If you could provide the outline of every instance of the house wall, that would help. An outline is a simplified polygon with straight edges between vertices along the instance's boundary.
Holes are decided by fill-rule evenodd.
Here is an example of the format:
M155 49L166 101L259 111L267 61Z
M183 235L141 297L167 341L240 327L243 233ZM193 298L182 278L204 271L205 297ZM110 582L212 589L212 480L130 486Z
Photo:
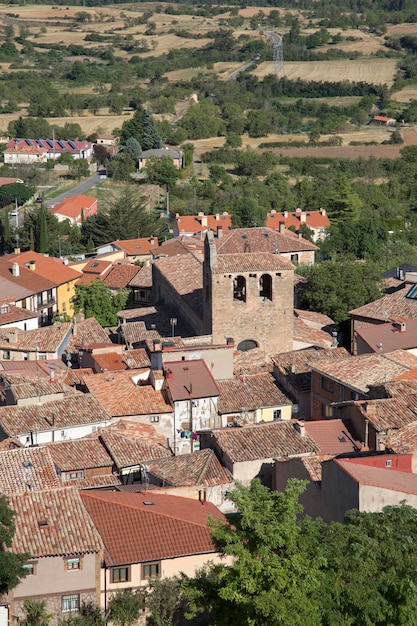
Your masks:
M366 431L365 418L363 414L356 405L352 404L353 405L345 405L334 409L334 417L337 418L342 419L346 427L354 439L365 444L366 436ZM368 446L370 451L378 450L378 434L372 424L369 421L368 426Z
M235 350L235 345L226 345L218 347L202 348L197 347L193 349L181 350L181 348L172 350L162 350L151 353L151 365L152 369L163 369L162 365L170 361L189 360L203 360L215 380L220 380L233 378L233 354Z
M417 509L417 494L413 494L367 485L360 485L359 490L359 510L369 512L379 512L386 506L395 506L400 505L403 501L410 506Z
M18 328L25 331L30 330L39 329L39 317L30 318L25 320L20 321L12 322L8 324L1 324L1 314L0 317L0 327L2 330L10 328Z
M30 443L33 438L33 445L48 443L55 441L62 441L81 438L96 431L99 428L107 426L114 420L102 420L95 423L89 424L73 425L75 426L47 430L43 431L33 431L31 436L30 432L17 434L13 433L12 436L16 436L23 445ZM0 441L10 435L3 437L4 429L0 429Z
M359 484L352 478L335 462L332 460L322 463L321 503L321 515L326 522L334 521L343 522L346 511L359 508Z
M167 487L161 486L161 481L149 474L150 484L155 485L159 488L158 493L173 495L180 497L190 498L196 500L204 497L204 490L206 493L206 501L212 503L224 513L234 510L233 504L226 498L226 494L233 490L234 486L233 482L210 486L198 485L175 487Z
M332 416L330 413L326 413L325 407L329 407L331 403L335 403L353 400L358 400L366 398L365 394L360 394L348 387L327 376L313 370L311 371L311 404L310 409L311 419L316 420L325 419Z
M21 153L17 151L10 152L6 151L4 154L4 163L12 165L25 164L46 163L47 159L47 153L35 154Z
M280 253L280 257L281 256L294 263L297 263L301 265L313 265L315 260L315 250L312 251L300 251L288 253Z
M307 485L305 490L300 496L299 501L303 508L303 513L314 518L321 516L321 494L320 483L314 482L303 464L299 458L275 461L273 470L272 485L272 489L281 492L285 490L288 480L292 478L307 481Z
M80 600L97 602L99 594L97 571L101 560L101 555L97 554L81 555L82 561L82 567L78 570L67 570L65 557L60 556L35 558L29 560L36 563L36 575L30 575L23 579L13 591L13 616L23 616L23 604L25 599L46 600L47 604L47 609L53 616L50 626L56 626L62 614L62 607L61 602L62 596L72 594L80 594Z
M351 340L351 348L350 350L353 355L358 355L357 337L356 330L360 328L367 328L379 324L383 324L384 321L377 319L368 318L359 316L351 316L350 330Z
M75 284L76 280L73 280L58 286L57 293L57 305L58 313L65 313L72 318L74 314L74 309L71 300L75 295Z
M218 427L219 419L217 412L217 397L210 397L208 398L193 398L189 400L178 401L174 403L175 421L177 428L184 430L197 431L207 429L212 429Z
M233 464L232 476L234 480L239 482L246 486L249 485L253 478L259 477L262 483L268 486L271 486L273 473L274 461L272 458L267 458L263 459L258 459L251 461L238 462Z
M261 407L256 410L256 423L263 422L269 422L274 421L274 411L279 410L281 411L281 420L290 420L292 416L292 405L277 405L273 407Z

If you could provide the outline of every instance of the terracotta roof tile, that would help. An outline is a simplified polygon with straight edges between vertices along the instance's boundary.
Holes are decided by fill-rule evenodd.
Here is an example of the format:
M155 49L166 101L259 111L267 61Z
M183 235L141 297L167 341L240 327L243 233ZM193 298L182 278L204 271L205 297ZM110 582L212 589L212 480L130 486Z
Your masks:
M349 353L343 348L334 348L332 349L320 347L312 347L280 354L273 357L273 361L279 373L284 377L288 377L292 386L300 392L309 391L311 387L311 366L324 361L331 361L334 363L342 359L350 359Z
M128 369L137 369L150 367L151 363L147 351L143 348L137 348L139 349L127 350L122 354L123 360L126 364Z
M389 434L385 441L386 448L393 451L396 454L407 454L409 453L414 454L417 450L417 418L416 420L400 428L395 432Z
M11 508L16 512L16 533L14 537L12 549L19 552L28 552L34 559L46 556L68 556L77 554L100 553L102 549L102 543L99 535L87 511L77 490L68 488L46 491L38 491L22 494L15 494L8 497Z
M300 317L295 316L294 319L293 341L296 342L307 343L316 346L320 346L326 348L330 348L333 342L333 338L330 333L317 328L313 328L305 323Z
M25 330L18 329L11 339L11 329L0 329L0 349L11 350L17 350L25 352L34 352L37 344L39 352L46 353L54 353L62 346L64 342L70 335L72 328L72 322L60 322L53 325L31 330Z
M99 323L95 317L88 318L73 325L73 334L68 343L66 348L67 352L74 353L78 352L78 347L83 346L87 346L94 343L107 343L113 345L109 337L108 331L105 330Z
M349 432L345 427L341 419L327 419L329 420L305 421L304 423L305 429L309 436L316 442L320 449L320 453L328 455L335 455L358 451L361 446L360 442L353 440Z
M294 427L294 420L289 421L277 422L216 430L211 433L216 442L217 446L230 458L233 463L285 456L296 456L313 454L319 452L319 447L307 434L302 437Z
M138 272L133 277L130 281L129 284L130 287L134 287L151 288L153 283L152 282L152 265L149 263L140 268Z
M221 213L223 214L188 216L177 215L175 218L176 226L179 233L198 233L205 232L208 228L216 232L218 227L220 227L226 232L232 225L232 217L227 213Z
M354 317L364 317L385 322L393 317L403 316L408 319L417 318L417 300L411 298L407 298L407 295L413 286L408 283L403 282L397 290L384 296L377 300L361 307L350 311L349 314Z
M172 287L184 300L187 305L201 318L202 316L202 293L203 279L202 262L193 254L181 255L181 256L161 258L155 260L152 267L161 273L165 279Z
M127 288L130 282L136 275L140 270L139 266L129 265L123 265L119 264L114 266L108 274L103 278L103 282L111 289L118 289Z
M179 235L181 236L163 242L158 248L151 251L154 258L158 258L170 256L175 256L193 253L198 256L203 254L204 246L204 240L200 237L185 235Z
M280 255L267 252L243 252L239 253L218 254L217 261L213 270L216 274L231 272L249 272L255 268L259 271L284 270L293 270L294 267L292 263Z
M59 285L76 280L80 277L80 273L67 265L65 265L62 259L46 255L31 251L27 251L16 254L11 254L6 257L11 263L17 262L22 270L30 262L35 261L35 269L28 271L50 281L56 285Z
M282 234L273 229L264 227L256 228L243 228L231 230L223 234L224 237L215 239L218 254L222 254L241 253L245 252L245 247L249 246L251 252L268 252L275 255L300 251L314 251L318 249L317 246L306 240L290 233Z
M115 371L119 371L129 369L125 361L123 354L119 354L112 352L108 352L104 354L94 354L92 357L94 361L95 365L94 370L100 372Z
M128 256L145 255L150 254L150 251L159 246L159 243L157 237L149 237L145 238L141 238L122 240L118 240L111 243L116 246L125 252Z
M273 209L267 216L265 223L266 227L277 229L281 228L279 223L283 223L286 229L293 227L298 230L302 224L306 224L310 229L323 229L330 226L330 221L325 211L295 211L277 212Z
M203 486L207 487L225 484L232 482L232 477L229 471L221 465L213 450L207 449L195 451L191 454L186 454L168 457L158 460L154 460L147 463L149 469L149 473L161 481L161 487L180 486Z
M55 464L62 472L66 472L85 469L112 467L113 461L99 439L76 439L78 440L63 441L47 444L45 447L49 452Z
M0 452L0 492L7 494L11 494L19 492L27 492L35 490L57 488L61 486L60 480L56 472L52 457L46 448L22 448Z
M204 360L203 359L194 360L167 362L163 363L166 374L167 382L171 397L174 402L185 400L192 398L206 398L219 396L219 389Z
M195 554L207 554L215 552L207 524L208 516L225 519L215 506L207 502L203 507L199 501L179 497L152 493L151 500L144 494L113 492L83 491L80 495L102 538L106 548L105 554L106 562L111 565L146 562ZM149 500L154 504L144 504Z
M129 322L125 323L120 326L124 339L127 345L132 345L146 341L156 339L160 339L161 336L157 330L147 330L145 322L139 321L137 322Z
M279 389L274 378L269 372L252 375L247 375L239 378L226 380L221 380L217 383L220 390L220 395L218 403L218 410L220 414L240 412L244 408L252 411L264 407L272 407L292 404L291 400Z
M353 403L359 409L362 414L364 419L368 419L377 432L385 432L391 429L399 429L409 424L417 421L417 393L407 395L399 395L393 398L387 398L364 401L358 401Z
M337 464L359 484L394 491L411 494L417 494L417 475L407 472L393 471L389 468L378 468L351 462L349 459L335 459L333 462Z
M12 303L2 304L0 311L0 326L7 325L18 322L39 317L38 313L19 307Z
M142 439L132 438L118 432L104 429L100 431L99 438L113 460L117 468L120 470L124 468L132 467L142 463L146 463L152 460L171 456L171 452L166 444L148 442L145 437Z
M91 196L79 194L79 195L72 196L48 209L50 213L63 215L73 219L79 217L83 209L85 210L90 209L94 209L94 205L97 205L97 198Z
M111 474L107 474L91 476L86 477L82 478L70 479L65 481L65 486L74 487L80 490L85 489L99 489L107 487L112 487L116 488L122 486L122 481L120 477L113 473Z

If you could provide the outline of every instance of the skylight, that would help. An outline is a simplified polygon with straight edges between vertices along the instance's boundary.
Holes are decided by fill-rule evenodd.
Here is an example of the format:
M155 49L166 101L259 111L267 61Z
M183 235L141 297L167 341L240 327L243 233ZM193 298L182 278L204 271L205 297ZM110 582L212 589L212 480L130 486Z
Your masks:
M417 300L417 284L415 284L410 290L407 294L406 297L410 299Z

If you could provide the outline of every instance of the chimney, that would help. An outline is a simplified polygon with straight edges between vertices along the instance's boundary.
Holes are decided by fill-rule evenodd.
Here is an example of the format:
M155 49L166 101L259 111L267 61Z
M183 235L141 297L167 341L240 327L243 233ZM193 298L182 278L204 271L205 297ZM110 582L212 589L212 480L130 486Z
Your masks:
M12 267L12 275L19 278L20 272L19 264L17 262L13 262Z
M200 222L203 227L207 227L208 223L207 218L207 216L202 213L199 213Z
M405 332L406 330L406 321L404 320L398 320L394 321L393 325L395 329L396 330L400 332Z
M301 213L302 213L302 212L301 208L297 207L299 208L296 208L296 213L297 215Z
M227 337L226 340L226 345L229 346L233 346L234 344L234 338L230 337Z
M215 220L218 221L220 220L220 215L221 214L217 213L215 215Z
M288 211L284 211L283 215L285 219L288 218Z
M15 247L17 248L14 248L14 254L20 254L20 250L21 251L19 247Z
M168 381L174 380L173 379L173 375L171 370L169 369L167 369L166 372L166 376Z
M285 228L285 223L284 221L280 221L279 224L279 231L280 233L284 233L286 229Z
M152 235L149 239L150 245L154 245L155 239Z
M217 238L219 239L223 237L223 230L222 226L217 226Z
M303 213L299 214L301 224L302 223L306 223L306 218L307 216L305 212L301 212Z
M322 216L326 216L326 210L322 208L320 208L320 209L319 213L320 212Z
M79 324L81 322L85 320L85 316L84 313L77 313L74 317L74 322L75 324Z
M270 216L274 216L276 214L276 210L274 209L270 211Z
M29 268L31 271L35 271L36 269L36 262L33 260L32 259L29 263Z
M250 246L248 242L246 241L244 245L244 251L245 253L250 252Z
M154 352L161 352L162 350L162 345L160 340L155 338L153 342Z
M301 437L305 437L306 433L304 422L300 421L298 421L294 423L294 426L295 430L299 433Z
M298 232L298 239L302 239L303 237L301 232Z

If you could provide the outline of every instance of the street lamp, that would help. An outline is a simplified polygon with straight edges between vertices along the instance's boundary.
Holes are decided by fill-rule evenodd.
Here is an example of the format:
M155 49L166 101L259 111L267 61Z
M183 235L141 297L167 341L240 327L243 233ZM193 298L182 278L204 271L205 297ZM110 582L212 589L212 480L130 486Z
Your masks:
M175 327L177 324L177 318L170 318L170 322L172 330L172 337L176 336L175 335Z

